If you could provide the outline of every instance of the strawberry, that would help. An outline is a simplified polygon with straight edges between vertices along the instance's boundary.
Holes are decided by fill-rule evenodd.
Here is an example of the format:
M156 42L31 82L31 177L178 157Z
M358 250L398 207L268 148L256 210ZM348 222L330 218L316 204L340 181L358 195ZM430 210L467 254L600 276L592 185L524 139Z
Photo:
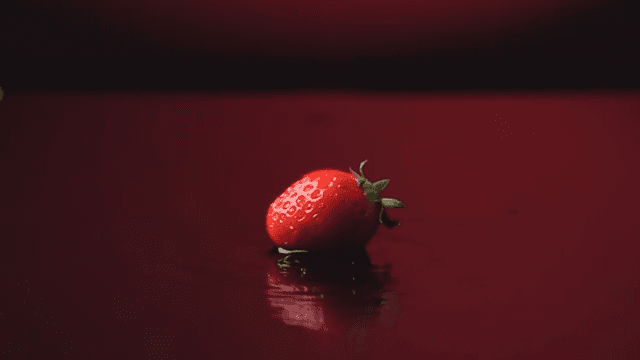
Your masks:
M275 244L279 247L294 250L320 250L364 247L375 234L381 223L391 228L399 224L388 217L385 208L405 208L404 204L399 200L380 197L379 193L387 186L390 180L386 179L372 183L363 175L363 167L367 161L360 163L360 175L350 168L351 173L330 169L316 170L305 175L291 186L270 205L266 220L267 231Z

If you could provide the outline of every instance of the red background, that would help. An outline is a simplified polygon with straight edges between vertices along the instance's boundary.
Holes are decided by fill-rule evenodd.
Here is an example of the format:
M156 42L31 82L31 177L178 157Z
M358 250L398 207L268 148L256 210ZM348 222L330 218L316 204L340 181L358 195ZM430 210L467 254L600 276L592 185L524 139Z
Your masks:
M294 359L640 359L638 237L639 127L637 20L629 4L621 1L442 1L326 1L322 2L194 1L21 1L0 10L0 84L5 96L0 102L0 359ZM373 264L388 265L393 281L383 289L387 303L365 322L349 294L299 302L292 283L280 296L286 307L276 307L267 278L276 264L267 254L272 245L264 229L267 205L303 174L319 168L352 169L367 158L366 174L371 180L392 179L384 195L402 200L408 207L390 213L404 223L396 229L381 229L367 248ZM323 312L327 332L294 325L278 310Z
M0 115L16 121L3 145L3 206L1 351L29 358L142 358L162 354L183 358L387 358L570 359L635 358L638 353L638 178L638 97L633 93L577 93L453 95L371 95L348 93L198 95L194 94L35 94L4 97ZM374 264L391 264L399 304L395 326L313 331L274 320L264 292L270 261L265 255L271 244L264 228L266 209L271 201L302 174L323 167L346 169L367 158L366 175L371 179L391 178L385 194L403 200L408 208L392 211L404 224L393 230L381 229L368 248Z

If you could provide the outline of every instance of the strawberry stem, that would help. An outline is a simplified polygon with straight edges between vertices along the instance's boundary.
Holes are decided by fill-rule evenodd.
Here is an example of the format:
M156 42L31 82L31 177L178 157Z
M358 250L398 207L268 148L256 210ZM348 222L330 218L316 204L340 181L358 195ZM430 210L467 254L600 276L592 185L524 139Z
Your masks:
M405 204L399 200L391 198L381 198L379 193L386 188L390 181L389 179L380 180L372 184L364 175L363 168L367 161L365 159L359 166L360 174L357 173L350 168L350 171L354 176L359 186L364 189L364 194L367 199L373 203L381 203L381 211L379 215L379 222L390 228L400 225L400 222L393 220L386 214L385 209L390 208L405 208Z

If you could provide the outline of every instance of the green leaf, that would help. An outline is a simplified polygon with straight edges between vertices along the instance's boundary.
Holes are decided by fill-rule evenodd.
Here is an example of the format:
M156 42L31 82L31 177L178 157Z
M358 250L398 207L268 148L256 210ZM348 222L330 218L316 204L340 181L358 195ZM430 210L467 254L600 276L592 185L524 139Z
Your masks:
M405 208L405 205L400 200L389 198L382 198L381 202L382 202L383 207L388 208Z
M360 169L360 174L363 174L363 166L366 164L367 160L364 160L360 165L359 171Z
M350 167L349 169L351 172L355 177L359 186L363 184L365 180L366 179L362 176L353 171Z
M377 181L373 184L373 188L375 192L379 193L380 192L389 184L390 180L389 179L386 179Z

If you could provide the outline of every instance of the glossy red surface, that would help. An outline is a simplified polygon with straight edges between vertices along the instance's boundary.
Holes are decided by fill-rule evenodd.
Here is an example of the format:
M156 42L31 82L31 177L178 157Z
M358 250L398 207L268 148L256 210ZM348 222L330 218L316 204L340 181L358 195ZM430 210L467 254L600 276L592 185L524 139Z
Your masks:
M288 94L42 94L16 95L6 92L0 106L3 134L0 275L0 358L129 359L165 358L188 359L579 359L637 359L640 331L638 266L639 134L640 98L635 93L544 93L437 95L326 93ZM388 191L406 204L406 209L388 211L403 224L395 229L380 228L368 248L370 255L296 263L283 270L268 253L272 244L265 230L265 212L270 203L303 174L319 168L353 169L364 159L369 159L365 172L370 179L392 178Z

